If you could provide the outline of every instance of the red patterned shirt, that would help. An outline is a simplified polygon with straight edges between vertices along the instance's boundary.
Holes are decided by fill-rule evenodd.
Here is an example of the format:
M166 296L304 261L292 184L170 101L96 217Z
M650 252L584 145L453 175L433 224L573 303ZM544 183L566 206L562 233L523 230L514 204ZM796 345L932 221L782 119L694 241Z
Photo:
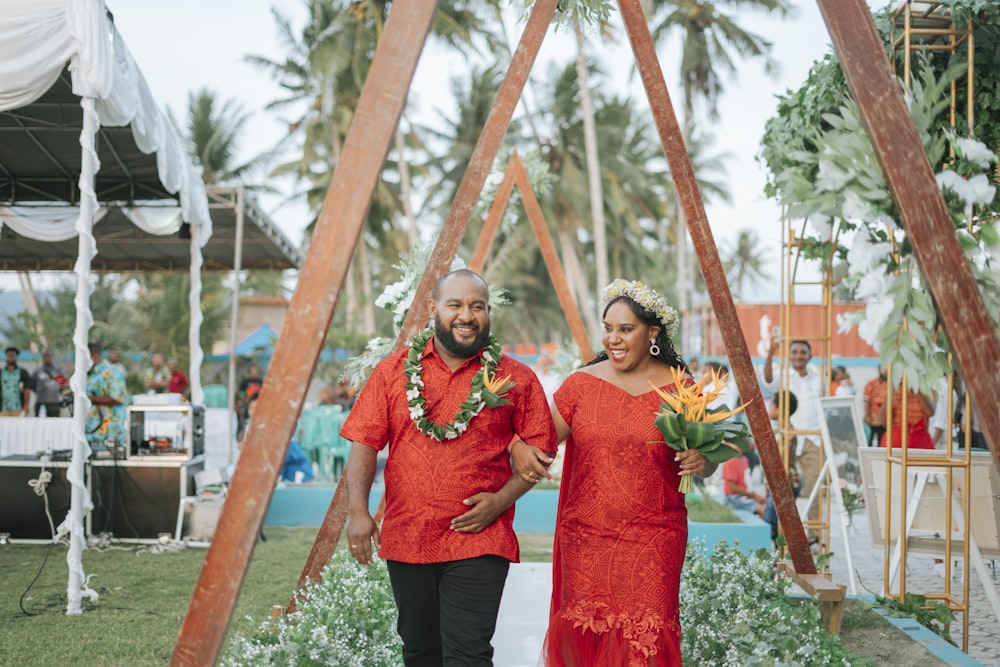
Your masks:
M498 492L513 475L507 446L515 433L528 443L546 451L555 451L557 437L541 383L529 367L504 355L498 364L497 377L509 376L517 384L504 396L511 404L482 410L470 423L467 431L456 439L439 442L421 433L411 419L405 389L404 363L408 349L391 355L377 365L362 390L341 431L342 437L380 450L391 443L384 473L386 509L381 530L381 558L412 563L445 562L493 554L518 563L520 550L512 527L514 507L507 508L495 522L479 533L464 533L450 530L451 520L471 509L462 502L479 492ZM433 337L425 348L422 358L426 414L439 425L453 421L460 405L468 398L473 376L481 369L481 355L476 355L452 372L436 352Z

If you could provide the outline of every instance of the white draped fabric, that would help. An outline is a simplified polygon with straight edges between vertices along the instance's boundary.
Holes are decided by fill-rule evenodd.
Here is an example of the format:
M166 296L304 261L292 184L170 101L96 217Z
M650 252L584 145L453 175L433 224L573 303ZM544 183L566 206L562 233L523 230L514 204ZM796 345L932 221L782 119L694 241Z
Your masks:
M159 178L166 190L178 196L181 210L158 216L130 209L130 219L146 231L171 228L176 231L182 219L192 225L192 326L200 320L200 276L195 280L195 270L201 267L200 251L212 233L206 194L199 171L188 161L174 132L155 104L146 83L111 20L103 0L0 0L0 112L23 107L42 97L69 64L73 92L80 97L84 120L81 132L80 207L60 215L43 214L44 220L17 207L4 209L1 222L34 239L66 240L76 235L79 239L76 300L77 316L74 340L76 362L71 384L75 396L73 458L67 475L72 486L70 511L57 532L69 536L67 614L80 614L82 596L97 597L87 585L81 554L86 545L83 517L91 505L84 478L84 464L91 451L85 439L85 417L90 404L86 390L86 377L91 363L87 347L92 318L89 303L91 291L91 262L97 251L92 231L100 209L94 190L95 176L100 166L94 140L100 126L130 126L137 147L148 155L155 152ZM202 358L197 333L190 333L192 361ZM191 376L201 392L196 370Z

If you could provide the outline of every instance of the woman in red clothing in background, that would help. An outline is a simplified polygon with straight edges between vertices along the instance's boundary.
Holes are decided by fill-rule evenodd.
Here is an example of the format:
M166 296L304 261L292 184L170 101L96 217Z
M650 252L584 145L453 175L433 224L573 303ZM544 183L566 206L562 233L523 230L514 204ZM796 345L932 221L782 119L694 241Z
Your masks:
M687 541L687 513L683 496L678 490L681 475L709 474L713 468L695 449L677 453L666 445L653 419L661 401L653 387L672 387L671 368L686 368L669 339L677 330L677 314L659 293L640 283L618 279L602 291L603 350L592 363L570 375L555 394L553 416L559 441L566 440L553 558L553 589L543 662L550 667L563 666L641 667L682 665L680 642L679 588ZM548 456L519 442L513 448L516 470L528 479L532 474L545 474Z
M907 394L906 420L907 424L907 447L911 449L934 449L933 439L928 429L929 419L934 413L935 396L928 397L916 391L910 390ZM891 430L882 436L881 447L885 447L890 441L892 447L903 447L902 423L904 418L903 411L902 388L897 388L893 394L891 404ZM888 425L888 421L886 417L887 405L882 404L882 423Z

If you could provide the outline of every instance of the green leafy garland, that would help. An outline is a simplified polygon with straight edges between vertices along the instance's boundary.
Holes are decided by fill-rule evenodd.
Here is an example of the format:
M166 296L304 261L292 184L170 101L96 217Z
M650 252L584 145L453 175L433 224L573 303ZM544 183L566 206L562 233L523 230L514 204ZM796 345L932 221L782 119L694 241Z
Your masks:
M434 328L428 328L411 340L407 357L404 363L404 374L407 379L405 386L411 418L418 429L427 436L439 442L457 438L466 431L470 422L487 404L485 399L484 372L491 377L495 376L502 348L492 333L482 355L482 367L473 377L468 397L459 407L453 421L442 425L435 422L426 415L426 400L423 395L424 387L421 356L434 332Z

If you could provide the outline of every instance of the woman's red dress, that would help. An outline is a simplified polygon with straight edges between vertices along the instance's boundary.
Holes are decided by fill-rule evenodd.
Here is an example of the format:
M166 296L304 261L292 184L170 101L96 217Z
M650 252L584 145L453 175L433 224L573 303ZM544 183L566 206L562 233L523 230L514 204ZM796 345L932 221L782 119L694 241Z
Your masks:
M679 587L687 540L687 512L679 486L679 468L653 421L661 400L653 391L634 397L606 381L584 372L573 373L555 394L555 406L570 427L562 476L553 560L553 589L544 656L548 667L634 667L682 665L680 649Z

